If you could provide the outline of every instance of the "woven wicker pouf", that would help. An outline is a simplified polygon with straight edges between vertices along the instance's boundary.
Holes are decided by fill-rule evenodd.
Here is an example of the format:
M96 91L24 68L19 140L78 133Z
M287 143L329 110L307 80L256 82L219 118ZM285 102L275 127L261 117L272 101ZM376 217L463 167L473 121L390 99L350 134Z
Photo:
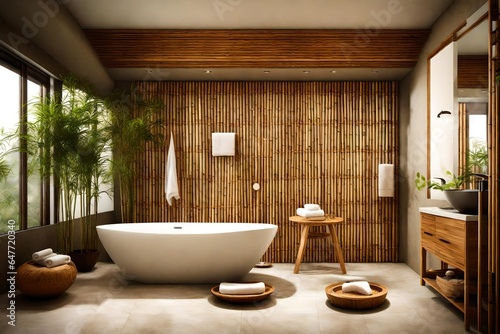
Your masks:
M34 261L28 261L20 266L17 270L16 281L16 287L23 293L29 296L38 297L53 297L61 294L64 292L75 282L77 274L77 269L73 262L51 268L37 265Z

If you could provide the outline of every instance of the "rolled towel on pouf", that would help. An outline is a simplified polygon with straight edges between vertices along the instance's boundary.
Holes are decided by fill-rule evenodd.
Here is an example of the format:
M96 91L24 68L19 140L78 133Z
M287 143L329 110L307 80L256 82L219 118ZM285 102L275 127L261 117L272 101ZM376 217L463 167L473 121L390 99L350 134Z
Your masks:
M263 282L251 283L236 283L222 282L219 286L219 293L224 294L232 295L245 294L260 294L265 292L265 285Z
M67 255L59 255L60 254L50 257L44 261L45 265L49 268L50 268L62 265L71 262L71 257Z
M46 266L45 262L48 258L53 257L57 255L56 253L51 253L47 255L39 258L37 260L33 260L39 265L42 266Z
M372 295L372 290L369 283L366 281L358 281L354 282L347 282L342 284L342 292L356 292L365 295Z
M50 248L46 248L48 249L41 250L32 254L32 259L35 261L39 260L39 259L44 257L53 253L53 250Z

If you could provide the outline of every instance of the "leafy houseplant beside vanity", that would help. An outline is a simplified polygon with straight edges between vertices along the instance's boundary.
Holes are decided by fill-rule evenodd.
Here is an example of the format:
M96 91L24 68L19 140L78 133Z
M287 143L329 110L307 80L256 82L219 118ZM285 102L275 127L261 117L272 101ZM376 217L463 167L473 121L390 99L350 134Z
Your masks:
M478 226L479 216L459 213L454 210L441 209L436 207L420 208L421 224L421 285L427 284L437 291L464 314L464 321L466 330L470 330L470 319L477 311L476 304L477 295L478 251ZM450 269L454 271L464 279L463 297L457 298L447 295L443 289L438 285L437 276L441 277L445 276L445 272ZM432 254L441 261L440 269L428 269L428 253Z

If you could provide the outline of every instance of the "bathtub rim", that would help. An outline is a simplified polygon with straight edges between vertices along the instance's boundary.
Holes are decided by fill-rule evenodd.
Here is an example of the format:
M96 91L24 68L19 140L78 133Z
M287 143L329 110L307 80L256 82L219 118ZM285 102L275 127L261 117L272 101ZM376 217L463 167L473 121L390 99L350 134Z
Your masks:
M103 224L95 227L98 230L114 231L124 233L151 234L166 234L171 235L174 230L176 234L197 235L227 233L234 233L258 230L272 229L277 230L278 226L271 223L257 223L235 222L139 222L135 223L117 223ZM196 227L195 225L206 227L211 226L215 229L205 230L184 230L183 227ZM163 225L164 226L170 225L168 229L152 231L146 228L158 227ZM171 228L176 224L183 228L179 229ZM219 227L234 227L227 229L216 229ZM138 229L142 225L145 229L144 230ZM239 229L236 227L243 227L247 227L244 229ZM190 233L180 233L186 231ZM144 224L148 224L145 227Z

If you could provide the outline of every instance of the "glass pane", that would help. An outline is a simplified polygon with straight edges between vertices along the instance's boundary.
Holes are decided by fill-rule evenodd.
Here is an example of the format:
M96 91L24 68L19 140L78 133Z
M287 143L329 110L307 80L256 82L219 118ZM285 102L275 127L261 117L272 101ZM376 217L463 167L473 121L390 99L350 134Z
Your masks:
M469 117L469 147L468 159L470 163L472 168L472 172L479 173L487 173L488 156L487 155L487 115L479 114L470 114Z
M0 179L0 233L5 233L14 226L16 230L19 229L19 153L16 152L5 154L6 151L16 146L18 141L12 140L7 140L3 137L0 144L0 156L4 166L11 170L5 178ZM0 128L7 133L11 133L15 131L19 122L20 108L20 75L0 65ZM11 223L15 220L15 224Z
M31 163L29 163L28 172L28 228L42 225L41 224L41 180L38 168ZM28 81L27 99L29 103L42 95L42 88L39 84L32 81ZM28 105L28 122L34 122L34 112ZM29 157L29 162L33 160Z

